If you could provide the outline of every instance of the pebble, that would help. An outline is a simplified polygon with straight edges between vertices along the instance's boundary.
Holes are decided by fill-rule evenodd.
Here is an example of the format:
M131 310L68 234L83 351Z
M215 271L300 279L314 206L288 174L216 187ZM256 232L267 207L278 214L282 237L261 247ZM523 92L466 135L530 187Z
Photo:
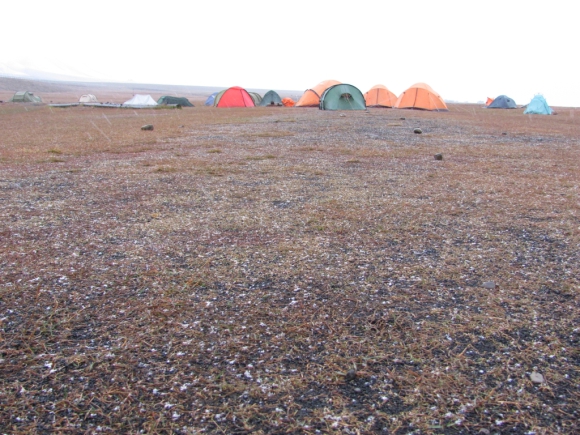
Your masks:
M488 281L483 283L483 287L487 289L495 289L496 285L494 281Z
M443 154L441 153L436 154L434 156L435 160L443 160Z
M346 373L345 378L346 381L351 381L355 379L356 379L357 375L356 371L351 369Z
M542 374L536 372L532 372L530 375L530 378L533 383L537 383L540 384L545 382L544 378Z
M416 128L412 131L416 134L422 134L422 129L418 128Z
M154 128L155 127L151 124L146 124L148 125L144 125L141 127L141 131L142 130L152 131Z
M360 393L362 391L361 388L357 387L353 389L355 390L354 391L358 393Z

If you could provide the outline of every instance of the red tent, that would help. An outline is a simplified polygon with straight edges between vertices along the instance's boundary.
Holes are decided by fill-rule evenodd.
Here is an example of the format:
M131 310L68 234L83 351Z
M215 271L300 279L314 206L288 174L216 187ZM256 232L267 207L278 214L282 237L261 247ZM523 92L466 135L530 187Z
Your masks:
M229 88L216 96L215 105L217 107L254 107L255 105L253 100L247 91L240 87L237 86Z

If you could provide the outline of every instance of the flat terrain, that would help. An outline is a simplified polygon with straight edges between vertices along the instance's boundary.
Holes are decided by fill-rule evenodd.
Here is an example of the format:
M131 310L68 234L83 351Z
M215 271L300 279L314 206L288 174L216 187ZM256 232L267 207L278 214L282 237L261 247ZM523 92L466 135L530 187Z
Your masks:
M475 105L451 105L449 113L372 109L368 112L336 112L291 108L216 109L200 106L201 96L194 108L137 110L0 104L0 433L4 433L369 434L543 434L580 432L580 109L558 108L557 116L526 116L522 110L487 110ZM154 124L154 131L140 131L143 124Z

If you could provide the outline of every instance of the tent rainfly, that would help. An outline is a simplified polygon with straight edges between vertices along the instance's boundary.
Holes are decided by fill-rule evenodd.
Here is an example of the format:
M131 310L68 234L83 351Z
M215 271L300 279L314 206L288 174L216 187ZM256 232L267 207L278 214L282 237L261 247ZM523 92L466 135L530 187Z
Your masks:
M325 90L320 99L319 110L365 110L366 106L364 97L361 91L353 85L347 84L339 84L332 86Z
M254 103L254 106L258 106L262 100L262 96L255 92L248 92Z
M488 96L485 104L487 106L489 106L492 102L493 104L494 99L493 99L489 97Z
M550 115L553 113L552 109L548 106L547 102L543 96L539 94L536 94L527 106L523 114L533 114Z
M14 94L14 96L8 101L11 102L24 102L41 103L42 99L38 96L34 95L32 92L26 91L19 91Z
M123 106L136 107L157 106L157 102L149 95L135 94L131 99L127 101L122 104Z
M218 92L214 92L207 98L204 104L206 106L213 106L214 104L215 97L218 95Z
M514 100L510 98L505 95L501 95L497 97L486 107L488 108L509 109L513 109L517 108L517 106Z
M335 80L327 80L322 82L321 82L312 89L307 89L302 96L295 105L297 107L318 107L320 102L320 98L324 91L334 85L342 83Z
M261 106L283 106L283 102L278 93L273 90L269 90L264 96L259 104Z
M244 89L237 86L235 86L222 91L216 95L214 102L215 107L229 108L234 107L255 107L254 101L251 95Z
M365 100L367 107L393 107L397 100L397 96L383 85L379 84L372 87L368 92L364 94Z
M294 107L295 105L295 101L290 98L287 97L282 99L282 104L286 107Z
M449 111L445 103L439 94L433 90L430 86L424 83L416 83L401 94L397 100L394 107L401 109L414 109L434 111Z
M98 101L95 95L89 94L84 94L86 95L82 95L79 99L79 103L97 103Z
M194 106L187 98L183 97L165 96L163 96L158 99L157 104L160 105L178 105L184 107L194 107Z

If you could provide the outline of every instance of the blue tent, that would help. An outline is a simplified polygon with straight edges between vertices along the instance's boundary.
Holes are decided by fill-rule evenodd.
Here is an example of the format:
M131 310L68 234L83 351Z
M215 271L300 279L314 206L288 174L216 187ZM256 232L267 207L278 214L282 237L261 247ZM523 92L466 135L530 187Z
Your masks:
M510 109L517 108L515 101L505 95L501 95L494 99L492 103L486 107L492 109L490 108Z
M545 99L542 95L539 94L534 96L530 103L528 104L524 114L533 114L552 115L552 109L548 105Z
M218 92L215 92L209 96L206 100L204 104L206 106L213 106L214 104L215 97L217 96Z

